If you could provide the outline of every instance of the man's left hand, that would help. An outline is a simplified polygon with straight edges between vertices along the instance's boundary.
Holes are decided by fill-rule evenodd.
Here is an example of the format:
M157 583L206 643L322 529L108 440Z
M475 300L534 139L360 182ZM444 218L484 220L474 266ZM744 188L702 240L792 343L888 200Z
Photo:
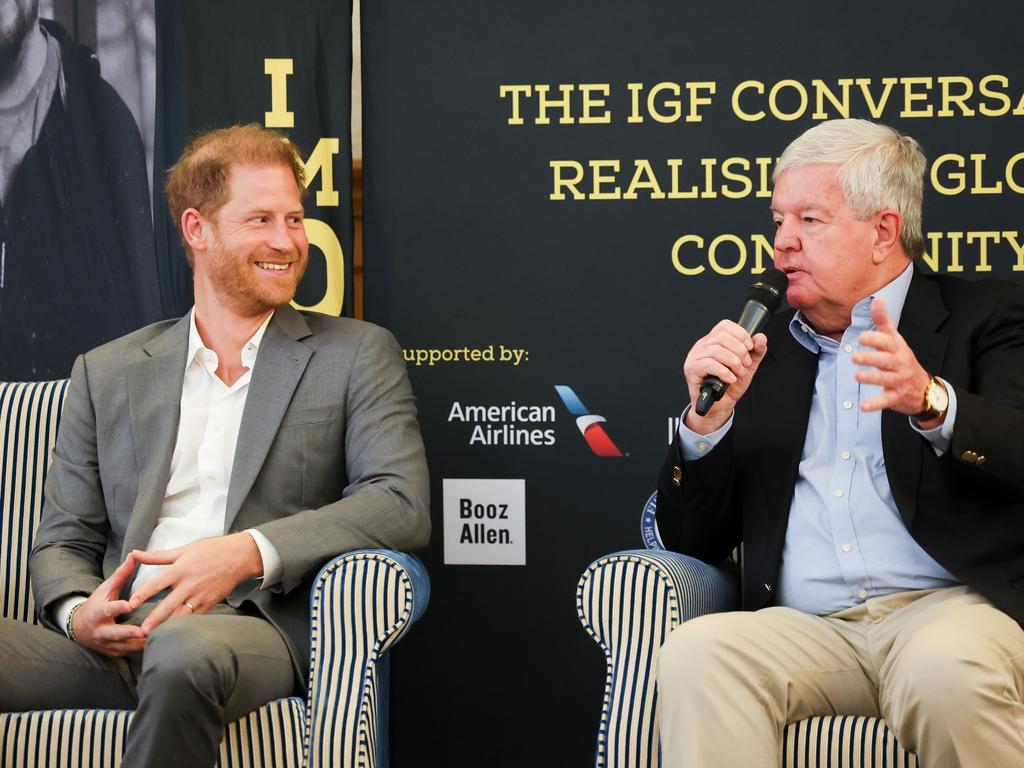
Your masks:
M263 572L262 559L254 538L248 533L242 532L224 536L200 540L178 548L151 552L133 550L132 555L137 563L169 566L143 584L129 599L133 610L166 589L171 590L144 620L141 627L147 634L170 617L204 614L214 605L225 599L241 581L261 576Z
M861 404L861 411L868 412L889 409L910 416L921 412L924 406L924 395L930 379L929 375L921 365L905 340L898 332L889 316L883 300L876 297L869 308L877 330L863 332L859 338L859 345L872 348L876 351L858 351L851 357L854 364L869 367L855 371L855 378L860 383L880 386L883 390L881 394ZM940 421L933 423L921 423L922 428L939 427Z

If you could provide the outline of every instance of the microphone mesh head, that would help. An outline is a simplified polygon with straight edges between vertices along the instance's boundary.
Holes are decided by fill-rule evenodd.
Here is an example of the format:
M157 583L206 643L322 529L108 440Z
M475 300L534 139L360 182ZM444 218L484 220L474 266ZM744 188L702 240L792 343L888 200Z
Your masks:
M764 305L770 313L776 312L779 308L788 286L788 277L781 271L771 267L761 275L756 283L749 288L747 295L747 301L756 301Z

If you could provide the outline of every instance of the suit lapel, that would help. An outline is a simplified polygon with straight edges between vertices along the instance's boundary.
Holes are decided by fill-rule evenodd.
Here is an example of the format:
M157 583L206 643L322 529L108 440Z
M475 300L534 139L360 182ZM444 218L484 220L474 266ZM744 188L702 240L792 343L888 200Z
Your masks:
M137 496L127 525L122 551L123 556L132 549L145 549L157 521L166 490L179 422L181 394L188 343L190 321L188 314L143 347L146 357L136 362L128 371L128 390L129 410L138 476Z
M937 285L915 268L899 324L898 329L925 370L932 374L941 373L948 339L936 331L949 316ZM923 451L930 450L917 433L912 430L905 415L887 410L882 413L882 445L890 488L904 523L909 529L916 511L917 489L922 463Z
M768 537L772 550L780 560L794 487L805 440L817 368L817 357L799 344L787 327L792 313L788 313L777 320L780 326L770 339L768 356L755 376L755 385L750 390L752 434L768 440L769 450L759 470L764 490L764 499L778 499L776 508L755 511L758 526Z
M298 383L312 354L312 349L298 341L311 333L302 315L287 305L278 308L261 341L250 383L239 431L225 511L225 533L230 529L264 462Z

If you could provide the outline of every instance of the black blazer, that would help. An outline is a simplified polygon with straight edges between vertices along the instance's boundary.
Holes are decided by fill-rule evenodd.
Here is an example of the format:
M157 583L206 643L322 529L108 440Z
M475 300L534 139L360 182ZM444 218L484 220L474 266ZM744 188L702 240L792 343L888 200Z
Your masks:
M1000 281L968 281L915 271L898 328L926 370L947 380L956 392L957 412L950 449L941 457L910 426L906 416L889 411L882 412L882 446L889 482L898 510L911 535L937 562L1024 625L1024 286ZM737 406L732 429L710 454L698 461L683 462L677 436L659 476L657 514L659 530L667 547L710 562L721 562L742 541L744 545L743 607L755 610L772 604L780 568L789 510L806 432L818 358L795 341L788 328L792 309L774 318L767 329L768 351L747 392Z

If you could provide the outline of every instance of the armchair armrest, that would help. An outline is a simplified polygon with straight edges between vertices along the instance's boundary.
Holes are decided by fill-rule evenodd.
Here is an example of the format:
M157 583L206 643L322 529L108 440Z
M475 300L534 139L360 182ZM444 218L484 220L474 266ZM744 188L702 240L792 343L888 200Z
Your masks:
M388 761L388 651L426 610L431 586L425 567L414 555L388 550L357 550L343 554L325 565L315 580L311 592L311 655L305 749L307 766L386 768Z
M711 566L685 555L665 551L631 550L600 557L583 572L577 587L577 612L586 631L605 653L607 669L605 691L600 720L595 765L599 768L633 768L660 764L658 734L659 717L655 681L657 653L670 632L683 621L708 613L734 609L738 606L738 589L732 566Z

